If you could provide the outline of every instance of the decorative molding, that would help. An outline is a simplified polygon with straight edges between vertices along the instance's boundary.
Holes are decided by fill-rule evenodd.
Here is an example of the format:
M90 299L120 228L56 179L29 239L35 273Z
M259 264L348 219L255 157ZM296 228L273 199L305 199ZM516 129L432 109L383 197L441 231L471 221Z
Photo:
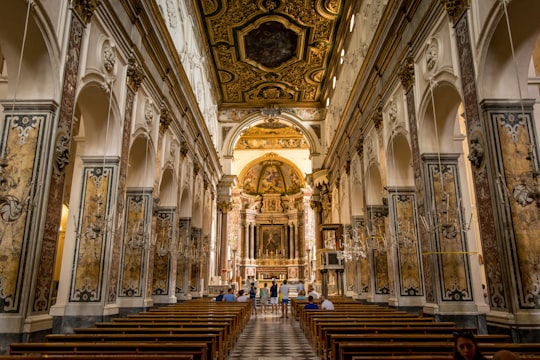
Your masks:
M415 77L414 64L414 60L412 56L407 56L407 57L401 66L400 72L399 73L399 77L402 84L405 89L408 90L414 85Z
M456 23L457 21L462 15L470 6L470 0L441 0L442 3L446 11L451 19L453 23Z
M130 88L136 92L140 86L145 77L144 71L142 67L133 55L131 55L128 61L127 79L127 83Z
M97 8L101 4L101 0L73 0L72 5L73 9L77 15L85 25L89 23L93 14Z

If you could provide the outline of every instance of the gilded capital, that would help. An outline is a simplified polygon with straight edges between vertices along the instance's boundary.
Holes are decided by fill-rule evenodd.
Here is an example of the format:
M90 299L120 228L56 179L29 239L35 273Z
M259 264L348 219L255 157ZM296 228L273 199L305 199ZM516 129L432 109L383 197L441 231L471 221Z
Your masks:
M75 12L79 17L85 25L89 23L92 16L94 12L101 3L101 0L72 0L72 6Z
M321 202L317 201L310 201L310 205L311 207L315 212L320 213L322 210L322 206Z
M441 0L442 3L453 23L455 23L470 6L470 0Z
M232 210L232 203L228 201L221 201L217 203L217 206L219 210L220 211L224 214L225 214Z
M127 84L132 90L136 92L140 86L145 77L145 75L141 65L137 61L134 56L131 56L128 61L127 78Z
M383 122L382 106L379 106L376 111L372 118L372 120L374 123L376 129L379 130L382 128Z
M413 56L408 56L405 60L401 67L399 74L400 80L403 86L406 90L408 90L413 86L415 78L414 67L414 61L412 57Z
M167 130L172 120L169 113L168 108L167 110L164 106L161 110L160 119L160 129L163 131Z

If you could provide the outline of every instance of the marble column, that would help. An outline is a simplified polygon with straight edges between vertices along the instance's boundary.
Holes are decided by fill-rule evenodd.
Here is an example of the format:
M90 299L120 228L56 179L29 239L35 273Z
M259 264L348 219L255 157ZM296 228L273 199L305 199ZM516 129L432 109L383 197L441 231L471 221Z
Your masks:
M411 149L412 164L414 176L415 189L416 211L418 217L427 218L427 212L425 204L425 189L421 156L419 145L418 133L415 98L413 85L415 80L414 65L414 58L409 54L403 62L399 76L406 93L407 117L409 121L409 126ZM415 295L424 296L428 307L435 307L437 302L435 298L435 270L432 261L432 257L426 254L433 252L432 246L428 232L424 227L420 226L417 232L418 250L420 255L423 253L427 255L421 255L418 269L422 271L422 275L424 279Z
M135 98L138 90L145 76L139 62L132 56L129 60L127 75L127 87L125 109L121 143L121 153L119 166L118 197L117 201L116 212L119 216L116 217L114 226L115 230L112 247L111 269L109 277L109 285L107 301L110 305L116 303L119 289L120 267L120 256L122 247L123 239L125 235L123 227L124 220L121 215L124 214L126 198L126 182L128 169L129 153L131 141L131 132L133 120L133 113ZM152 229L150 225L145 223L145 229Z

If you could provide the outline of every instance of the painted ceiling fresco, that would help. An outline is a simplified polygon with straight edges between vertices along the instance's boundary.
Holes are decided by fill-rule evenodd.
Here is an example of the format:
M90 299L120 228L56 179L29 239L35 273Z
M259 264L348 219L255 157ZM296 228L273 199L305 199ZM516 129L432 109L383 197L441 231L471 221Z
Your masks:
M254 162L240 177L240 183L245 193L253 195L268 194L295 194L301 191L301 188L305 186L303 179L303 175L298 172L297 168L287 162L275 159L271 159Z
M284 124L277 122L266 121L265 123L259 124L245 130L244 131L235 146L235 150L266 149L264 150L279 149L309 149L309 145L300 130Z
M202 0L196 2L197 19L211 58L213 80L217 91L220 108L245 107L262 107L276 104L280 106L303 107L323 107L326 95L331 85L331 77L339 60L337 43L347 31L346 21L352 12L353 0Z

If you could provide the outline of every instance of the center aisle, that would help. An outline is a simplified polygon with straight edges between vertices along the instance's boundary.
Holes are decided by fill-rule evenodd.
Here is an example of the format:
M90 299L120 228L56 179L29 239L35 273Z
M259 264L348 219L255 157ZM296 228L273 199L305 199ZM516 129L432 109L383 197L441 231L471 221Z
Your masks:
M320 360L307 340L297 321L289 313L289 318L284 319L267 312L266 314L260 314L260 308L257 315L251 317L229 356L228 360L246 359L255 360Z

